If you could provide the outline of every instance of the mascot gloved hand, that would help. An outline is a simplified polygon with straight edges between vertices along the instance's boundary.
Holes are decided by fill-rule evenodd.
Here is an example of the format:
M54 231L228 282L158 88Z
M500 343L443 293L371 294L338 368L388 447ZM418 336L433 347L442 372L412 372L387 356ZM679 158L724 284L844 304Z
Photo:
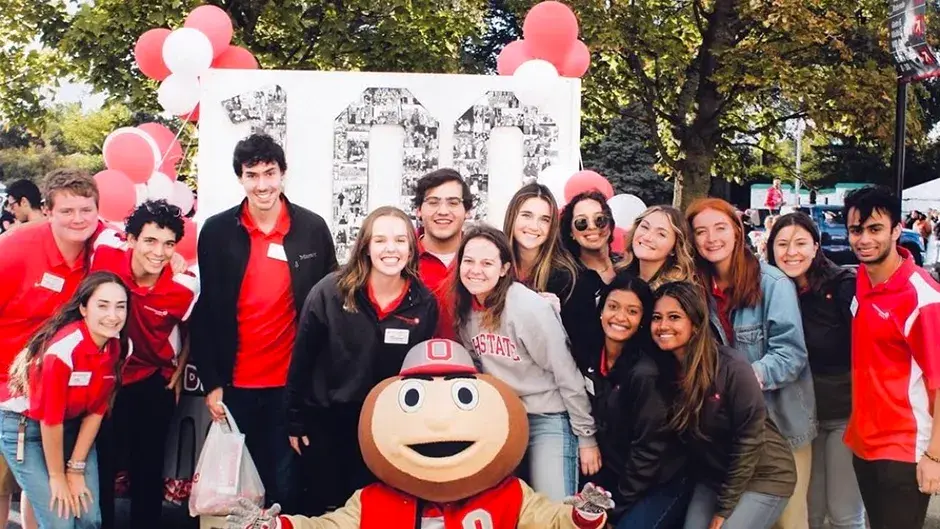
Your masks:
M380 382L365 399L359 421L359 443L365 463L380 482L356 491L342 508L319 517L279 515L279 509L263 510L247 502L235 509L227 519L227 529L599 529L606 524L606 511L614 506L609 493L589 483L581 492L560 505L533 491L526 483L512 475L524 456L529 437L527 416L523 403L510 387L492 376L478 373L468 351L451 340L430 340L414 346L405 357L400 374Z

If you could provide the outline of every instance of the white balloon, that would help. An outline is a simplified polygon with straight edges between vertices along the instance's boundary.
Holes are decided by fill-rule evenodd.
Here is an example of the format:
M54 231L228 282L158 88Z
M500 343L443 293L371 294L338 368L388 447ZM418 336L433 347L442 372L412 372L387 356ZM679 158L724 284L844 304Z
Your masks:
M626 229L630 227L634 221L647 207L643 201L634 195L630 194L620 194L612 197L607 201L609 207L611 208L616 226L622 228Z
M535 59L524 62L517 68L513 75L513 91L523 104L528 105L541 106L550 100L557 87L560 78L557 70L553 64L547 61L539 59Z
M197 29L184 27L173 31L166 39L162 48L162 57L168 69L173 73L188 76L200 76L210 69L213 58L213 51L211 43L206 35Z
M147 184L135 184L136 201L136 205L138 206L148 199L148 189Z
M167 200L171 197L174 191L174 182L170 177L158 171L153 173L147 184L147 195L149 200L158 200L162 199Z
M183 214L185 215L191 211L194 204L195 200L192 190L183 181L177 181L173 183L174 188L172 193L168 200L169 203L178 207L179 207Z
M200 96L200 82L197 77L175 74L171 74L162 82L157 92L158 101L164 110L174 115L184 115L190 113L196 106L199 102Z
M548 187L560 207L564 206L564 188L565 184L568 180L577 170L566 167L562 165L550 165L541 171L538 176L538 183L542 184Z

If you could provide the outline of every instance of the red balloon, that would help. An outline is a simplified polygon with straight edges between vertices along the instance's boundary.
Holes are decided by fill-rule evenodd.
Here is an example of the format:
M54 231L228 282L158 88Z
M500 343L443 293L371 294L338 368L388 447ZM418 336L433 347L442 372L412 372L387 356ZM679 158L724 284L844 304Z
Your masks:
M570 202L574 196L587 191L599 191L604 195L605 199L609 199L615 194L612 186L608 180L597 172L589 170L582 170L569 178L564 187L565 202Z
M163 44L171 32L168 28L154 28L143 33L139 38L135 46L134 53L135 59L141 71L145 76L158 81L162 81L171 74L163 59L162 52Z
M200 116L200 108L198 103L194 108L191 113L187 114L178 115L179 118L192 123L198 123Z
M559 74L564 77L575 78L581 78L587 71L590 65L591 59L590 51L584 42L578 40L572 45L567 54L559 69Z
M227 50L233 35L233 29L232 20L226 12L218 7L210 5L203 5L193 10L185 20L184 27L196 29L207 35L213 49L213 56L217 57Z
M116 222L121 222L135 209L137 196L134 183L127 175L120 171L108 169L98 173L93 177L99 190L99 215L106 220Z
M145 123L136 127L151 136L157 144L162 158L162 162L158 168L159 171L171 176L165 169L172 169L175 174L175 168L183 156L182 148L174 133L170 129L159 123Z
M180 254L190 265L197 261L197 229L195 223L189 218L184 218L184 234L182 238L176 245L176 252Z
M251 52L244 48L237 46L229 46L227 50L215 58L212 64L212 68L223 69L258 69L259 65L256 59Z
M528 42L532 55L536 58L547 60L557 66L562 64L570 47L578 39L578 20L572 10L566 5L560 2L551 0L542 2L534 6L528 13L525 19L523 27L524 39Z
M613 234L613 239L611 245L611 249L614 253L623 254L626 252L626 238L628 234L627 230L623 228L619 227L615 227Z
M146 183L157 168L161 159L160 150L156 142L147 133L135 128L121 128L113 132L106 138L103 148L103 157L107 168L122 172L134 183Z
M497 70L499 75L507 76L511 76L521 64L533 58L528 49L528 46L524 40L517 40L510 43L502 49L497 58Z

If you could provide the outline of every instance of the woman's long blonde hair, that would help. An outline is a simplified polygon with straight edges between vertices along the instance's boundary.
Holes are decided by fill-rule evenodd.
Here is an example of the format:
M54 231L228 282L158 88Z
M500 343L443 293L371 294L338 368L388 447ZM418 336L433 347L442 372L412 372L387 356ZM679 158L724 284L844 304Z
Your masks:
M637 228L644 219L655 213L661 213L668 219L675 238L675 244L659 271L649 280L650 288L655 289L664 283L669 282L683 281L698 284L698 278L694 258L694 250L686 221L682 212L672 206L658 205L650 207L642 213L634 220L632 229L627 236L625 243L626 250L625 254L624 265L630 267L634 262L638 262L634 255L632 245Z
M530 288L538 292L547 292L549 279L553 272L558 271L566 275L567 287L566 299L570 295L577 277L577 266L574 259L562 243L561 237L559 208L550 190L542 184L534 183L523 186L517 191L511 200L504 218L503 231L508 238L512 255L512 259L517 275L522 272L520 256L517 243L514 238L514 225L523 204L530 198L538 198L549 204L551 221L546 239L538 250L533 271L526 278L517 278Z
M390 206L382 206L371 212L363 222L350 256L350 260L343 266L339 273L337 283L341 297L344 301L343 309L349 312L359 312L356 303L356 293L365 287L372 269L372 262L368 253L374 224L377 219L383 217L392 217L400 219L406 224L410 254L406 265L402 272L402 276L418 282L418 260L417 237L410 218L400 209Z

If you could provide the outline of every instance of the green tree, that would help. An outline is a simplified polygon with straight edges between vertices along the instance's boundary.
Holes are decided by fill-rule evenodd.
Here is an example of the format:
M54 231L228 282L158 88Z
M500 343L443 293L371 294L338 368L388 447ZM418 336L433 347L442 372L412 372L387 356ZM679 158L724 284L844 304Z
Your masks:
M636 104L623 110L620 117L612 122L609 133L599 142L587 145L583 150L583 163L586 168L596 170L609 180L617 193L627 193L635 195L649 205L669 203L672 196L672 184L664 180L663 176L655 171L656 153L648 144L653 131L638 116L642 111Z
M95 111L85 113L79 103L71 103L53 107L46 114L43 129L42 138L47 145L51 145L61 152L67 154L75 153L100 154L106 137L117 128L132 125L132 112L123 104L112 104Z

